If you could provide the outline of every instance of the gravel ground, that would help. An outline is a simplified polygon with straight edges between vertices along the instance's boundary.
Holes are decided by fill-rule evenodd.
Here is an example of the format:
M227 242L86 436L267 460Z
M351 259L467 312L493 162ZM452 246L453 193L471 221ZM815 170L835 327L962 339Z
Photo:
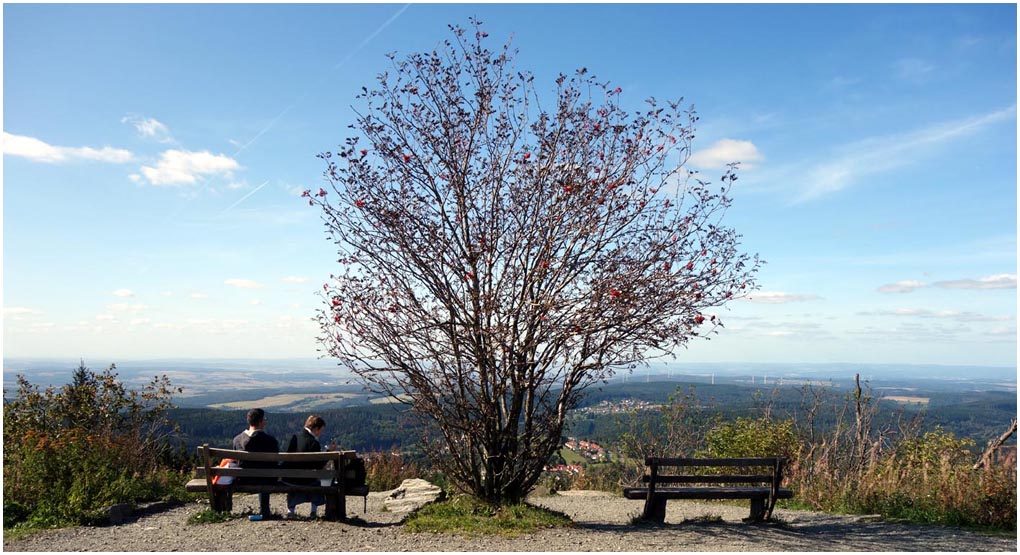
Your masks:
M866 517L839 516L805 511L776 510L777 523L751 525L742 522L749 508L713 503L669 501L665 526L635 526L630 518L639 513L643 503L601 492L565 492L558 495L533 497L532 502L568 514L576 524L574 528L547 530L518 538L474 537L405 532L399 522L404 515L384 511L382 500L386 493L370 494L367 512L362 512L362 498L348 498L348 515L361 519L348 524L315 520L249 522L246 518L215 524L187 525L188 516L203 510L207 504L193 503L145 516L121 526L72 528L43 532L18 541L4 541L4 551L212 551L235 552L272 551L576 551L710 551L715 552L748 551L1018 551L1017 539L945 527L882 523ZM234 512L257 508L257 496L235 496ZM275 512L284 512L284 495L271 497ZM308 505L301 505L298 513L307 515Z

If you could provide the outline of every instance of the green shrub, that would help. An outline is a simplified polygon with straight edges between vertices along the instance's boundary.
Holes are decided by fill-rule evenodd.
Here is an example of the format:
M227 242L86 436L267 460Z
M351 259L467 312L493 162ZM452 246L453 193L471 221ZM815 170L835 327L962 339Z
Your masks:
M174 452L167 447L166 434L174 428L163 417L173 390L165 376L157 379L139 392L128 390L116 377L113 367L97 375L82 365L74 373L72 382L60 389L51 387L42 391L19 375L17 395L8 401L5 393L4 428L4 472L5 528L23 522L32 526L45 527L99 523L105 519L104 509L110 505L182 496L186 477L171 465Z
M776 421L763 417L754 419L740 417L736 421L723 423L711 429L705 436L706 449L700 452L699 456L726 458L780 456L792 461L797 455L800 445L794 429L793 420Z

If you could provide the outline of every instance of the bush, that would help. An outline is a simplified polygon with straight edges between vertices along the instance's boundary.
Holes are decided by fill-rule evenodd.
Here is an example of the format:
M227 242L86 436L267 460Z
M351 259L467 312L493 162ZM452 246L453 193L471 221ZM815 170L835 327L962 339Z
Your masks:
M97 375L82 365L74 373L72 383L58 389L51 387L42 391L19 375L17 396L10 400L5 399L4 422L4 471L5 528L24 521L33 526L53 526L100 523L105 518L104 509L112 504L182 497L185 477L170 464L176 454L169 446L166 434L173 429L163 416L173 391L167 378L158 378L140 392L127 390L117 379L112 367Z
M415 464L405 461L399 452L394 448L389 451L372 451L366 455L366 483L371 491L384 491L396 488L406 479L421 477L421 472Z
M794 460L799 450L799 441L794 431L794 424L792 420L775 422L768 418L762 417L757 419L747 418L739 418L735 421L721 424L710 430L706 436L706 448L698 456L725 458L780 456L790 461Z

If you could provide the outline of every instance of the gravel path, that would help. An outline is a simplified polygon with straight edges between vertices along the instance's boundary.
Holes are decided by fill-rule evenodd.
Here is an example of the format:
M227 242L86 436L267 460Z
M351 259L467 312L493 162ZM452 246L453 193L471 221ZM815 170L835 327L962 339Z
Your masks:
M251 522L243 518L215 524L187 525L188 517L208 506L195 502L144 517L120 526L65 529L43 532L18 541L4 541L4 551L389 551L714 551L1018 551L1017 539L945 527L881 523L868 518L831 515L806 511L776 510L780 523L750 525L740 521L748 513L747 507L709 503L670 501L665 526L634 526L629 520L641 511L641 503L603 492L567 492L558 495L533 497L532 502L568 514L576 524L574 528L547 530L519 538L475 537L405 532L399 522L403 515L383 511L383 493L370 494L367 511L362 513L361 498L348 498L348 515L357 516L362 522L340 523L307 520ZM234 512L257 508L257 496L235 496ZM273 495L274 510L283 513L284 495ZM307 505L300 506L299 513L307 514Z

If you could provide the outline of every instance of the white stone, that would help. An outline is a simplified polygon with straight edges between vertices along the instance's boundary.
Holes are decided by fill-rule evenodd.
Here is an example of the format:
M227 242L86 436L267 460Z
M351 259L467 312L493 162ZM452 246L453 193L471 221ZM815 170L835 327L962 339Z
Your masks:
M406 479L397 488L388 493L384 501L384 505L389 512L399 513L412 511L439 498L442 494L441 488L423 479Z

